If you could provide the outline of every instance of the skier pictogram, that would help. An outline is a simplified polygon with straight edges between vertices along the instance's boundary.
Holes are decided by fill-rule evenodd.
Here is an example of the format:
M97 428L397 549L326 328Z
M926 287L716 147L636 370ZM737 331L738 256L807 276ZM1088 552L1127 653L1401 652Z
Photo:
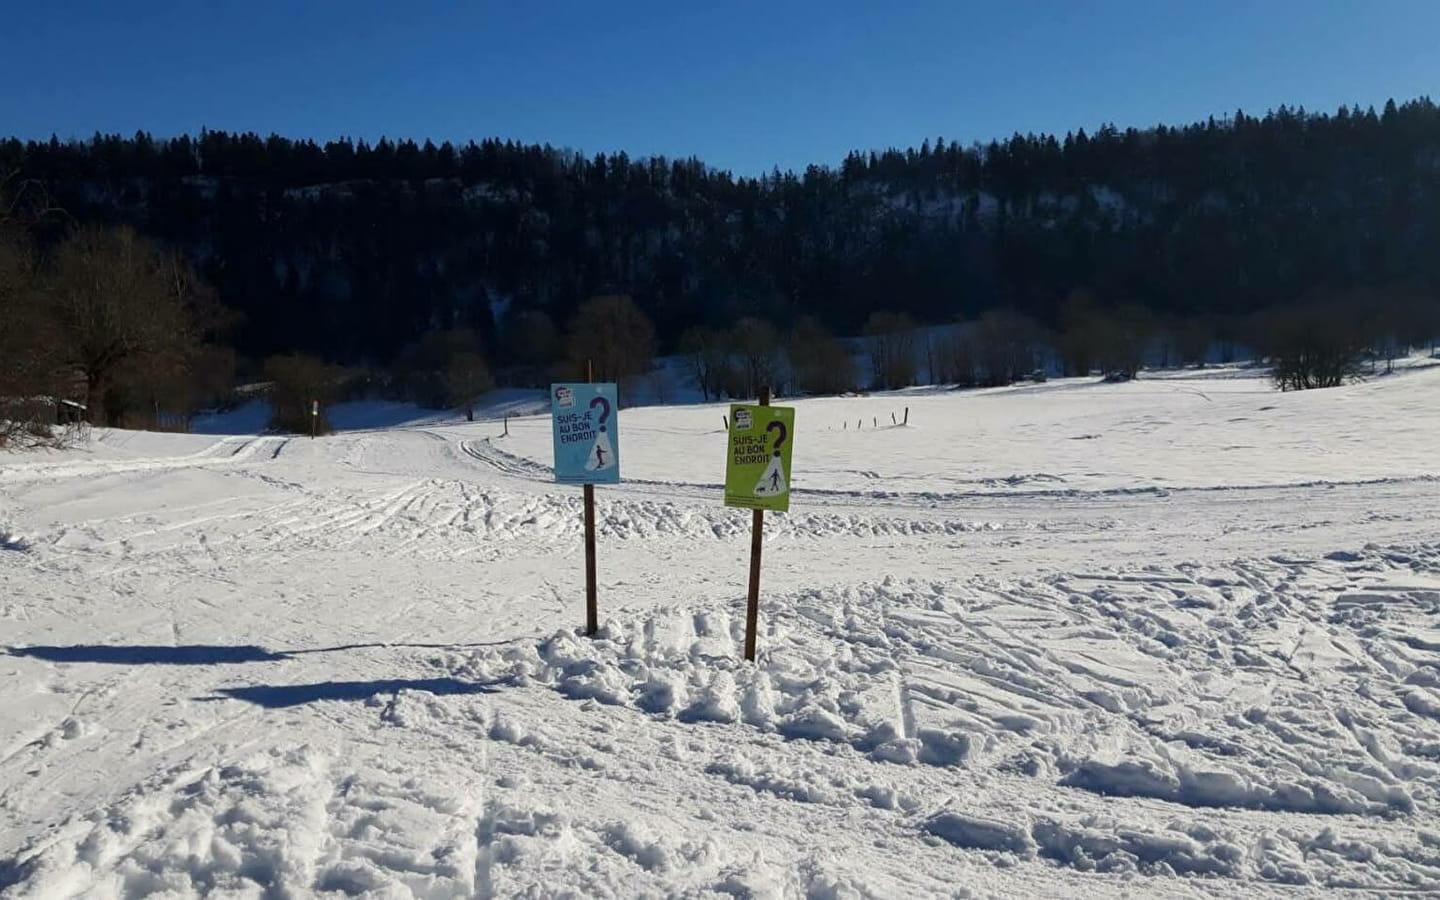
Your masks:
M594 472L607 469L615 465L615 454L609 438L608 429L603 425L599 427L595 441L592 446L585 467L586 471Z

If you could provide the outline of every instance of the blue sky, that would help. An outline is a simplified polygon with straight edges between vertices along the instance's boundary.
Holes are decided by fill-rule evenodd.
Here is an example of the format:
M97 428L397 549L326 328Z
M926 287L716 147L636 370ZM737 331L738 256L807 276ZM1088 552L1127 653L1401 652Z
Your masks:
M1440 95L1440 0L1213 0L1209 2L1070 0L735 2L399 2L288 0L87 3L19 0L0 21L0 134L31 138L145 130L160 137L212 127L326 140L339 135L464 141L494 136L585 150L690 156L743 173L837 163L848 150L908 146L938 135L967 143L1027 131L1062 133L1080 127L1177 124L1244 109L1255 114L1282 103L1319 109Z

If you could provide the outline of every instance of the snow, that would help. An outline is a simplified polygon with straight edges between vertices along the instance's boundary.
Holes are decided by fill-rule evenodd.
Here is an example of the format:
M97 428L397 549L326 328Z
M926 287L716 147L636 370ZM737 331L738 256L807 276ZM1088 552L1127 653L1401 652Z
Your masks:
M454 411L425 409L406 402L369 400L332 404L325 409L325 416L335 431L347 431L456 423L464 419ZM193 433L210 435L238 435L255 434L265 431L269 426L270 408L268 402L262 399L252 399L230 410L199 415L192 424ZM502 418L507 415L534 415L549 408L545 391L509 388L491 391L479 400L479 408L483 409L487 418Z
M1282 895L1299 888L1440 892L1440 485L1440 369L1418 368L1331 391L1279 394L1251 369L1172 373L1112 386L1077 380L977 392L934 389L795 402L793 511L767 517L758 661L742 661L750 515L722 507L723 404L624 409L621 486L597 488L601 633L585 638L580 491L550 482L550 428L533 391L491 395L475 421L383 403L334 409L340 433L320 439L263 434L253 409L208 420L206 435L99 431L85 448L0 455L0 891L5 897L246 896L871 896Z

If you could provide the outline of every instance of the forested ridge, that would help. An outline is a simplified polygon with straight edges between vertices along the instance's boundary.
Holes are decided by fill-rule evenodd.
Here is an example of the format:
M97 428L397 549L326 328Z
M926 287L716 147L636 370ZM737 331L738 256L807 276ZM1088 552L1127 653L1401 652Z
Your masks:
M539 311L561 325L593 294L628 294L653 323L660 350L672 350L687 327L728 325L747 315L787 330L808 315L833 332L855 335L876 309L906 314L919 323L948 323L1000 308L1059 330L1067 301L1082 293L1097 310L1142 309L1160 318L1222 320L1328 293L1398 286L1429 293L1440 287L1440 109L1426 98L1384 108L1317 113L1281 107L1260 117L1239 113L1186 126L1030 135L970 147L935 137L912 149L850 154L840 165L751 178L714 170L700 161L577 153L498 140L457 145L401 140L317 142L215 131L169 139L98 134L86 141L0 142L0 168L42 185L69 222L128 226L185 256L238 319L227 340L248 357L303 351L338 362L385 364L428 331L467 327L503 359L504 312ZM37 228L41 247L67 225Z

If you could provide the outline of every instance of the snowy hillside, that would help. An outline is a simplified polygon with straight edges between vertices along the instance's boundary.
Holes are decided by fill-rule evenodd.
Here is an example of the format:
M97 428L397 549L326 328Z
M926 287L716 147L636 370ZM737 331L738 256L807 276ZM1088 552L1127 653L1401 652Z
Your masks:
M474 423L374 409L328 439L100 432L85 450L0 457L0 888L5 897L371 894L375 896L1268 896L1327 887L1440 893L1440 368L1324 391L1282 395L1245 371L1192 372L1113 386L1077 381L973 392L926 391L797 401L792 512L767 517L759 664L740 661L750 515L720 506L725 406L648 407L620 412L621 486L598 488L601 635L583 638L581 491L551 484L548 418Z

